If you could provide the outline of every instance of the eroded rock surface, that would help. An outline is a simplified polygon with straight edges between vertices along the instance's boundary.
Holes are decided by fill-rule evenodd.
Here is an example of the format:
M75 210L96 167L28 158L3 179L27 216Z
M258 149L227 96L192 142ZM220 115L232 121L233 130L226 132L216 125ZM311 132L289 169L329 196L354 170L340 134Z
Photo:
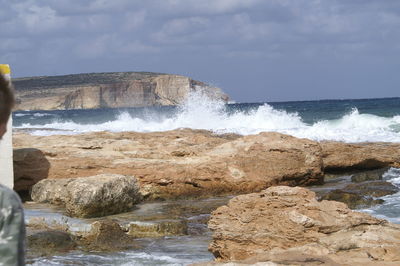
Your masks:
M78 135L56 136L33 136L23 133L14 133L14 148L31 148L41 151L45 160L37 160L37 169L48 169L42 172L38 171L29 179L30 163L24 163L16 157L20 173L24 173L24 179L29 180L85 177L101 174L118 174L135 176L140 184L140 191L146 199L161 199L183 197L193 197L256 192L273 185L306 185L320 183L324 174L339 171L355 171L373 169L379 167L400 167L400 144L379 143L359 144L349 144L334 142L324 142L320 143L304 139L300 139L279 133L266 132L255 135L243 136L232 134L219 135L203 130L180 129L171 131L146 133L126 132L115 133L109 132L97 132Z
M127 234L131 236L136 238L151 237L157 237L177 235L188 235L188 226L186 221L182 220L160 220L162 221L148 222L140 222L132 223L128 225L128 232Z
M136 179L130 176L117 175L113 174L105 174L82 178L56 179L45 179L33 186L31 195L33 200L37 202L56 204L65 206L67 214L74 217L96 217L114 214L131 210L135 203L139 202L141 198L138 185Z
M98 221L92 223L90 232L84 234L80 240L80 244L87 250L108 251L117 251L127 249L137 248L138 246L134 238L126 234L117 222L109 219Z
M343 203L332 201L316 201L315 193L303 188L297 187L275 186L261 192L238 196L229 201L228 206L223 206L214 211L209 222L209 227L213 232L213 240L208 249L221 261L234 261L249 260L253 262L268 262L298 265L302 265L306 262L326 263L344 265L357 265L365 263L390 263L394 265L400 262L400 226L372 217L367 214L352 211Z
M323 151L323 162L325 171L336 172L344 172L348 170L361 170L382 168L389 167L400 167L400 144L390 143L372 143L350 144L338 142L321 142L320 144Z
M277 184L296 185L304 185L322 182L322 169L321 150L318 143L277 133L261 133L256 135L241 137L233 134L217 135L208 131L196 130L175 130L170 132L140 133L127 132L119 133L100 132L71 136L49 136L43 137L24 134L16 134L14 140L16 147L33 146L44 151L50 164L47 179L84 177L107 173L135 176L139 181L142 195L150 199L219 195L229 193L233 194L258 191Z

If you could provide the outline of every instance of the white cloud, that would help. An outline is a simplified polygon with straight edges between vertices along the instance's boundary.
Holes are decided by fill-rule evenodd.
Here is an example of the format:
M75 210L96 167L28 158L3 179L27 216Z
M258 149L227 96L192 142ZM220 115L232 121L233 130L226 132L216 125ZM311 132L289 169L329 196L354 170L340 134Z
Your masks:
M47 6L41 6L34 4L30 1L26 2L13 5L14 10L18 13L16 18L20 23L17 24L24 25L30 33L41 33L50 32L55 30L59 30L67 25L67 19L61 16L59 16L55 10Z
M211 53L210 58L248 58L254 60L258 58L290 58L294 56L302 56L306 58L318 58L322 56L335 56L339 54L344 57L368 56L372 53L391 56L399 50L400 36L400 1L396 0L374 1L370 0L334 0L330 1L302 0L141 0L22 0L9 1L0 0L2 5L0 12L0 33L2 40L0 59L15 60L12 64L20 64L21 57L38 61L42 60L38 51L42 51L48 61L58 67L56 63L64 58L76 62L101 58L105 60L125 60L129 64L129 57L141 54L158 62L161 55L173 58L202 57ZM19 56L10 56L17 52ZM52 52L46 53L49 48Z

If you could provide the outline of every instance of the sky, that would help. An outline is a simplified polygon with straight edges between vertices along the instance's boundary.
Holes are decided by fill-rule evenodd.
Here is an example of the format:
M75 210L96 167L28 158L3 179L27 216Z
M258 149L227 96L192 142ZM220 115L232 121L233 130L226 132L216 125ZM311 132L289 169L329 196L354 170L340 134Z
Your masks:
M0 63L7 63L11 65L14 77L101 72L132 71L147 71L185 75L221 88L237 102L249 102L390 97L400 97L400 0L140 0L0 0Z

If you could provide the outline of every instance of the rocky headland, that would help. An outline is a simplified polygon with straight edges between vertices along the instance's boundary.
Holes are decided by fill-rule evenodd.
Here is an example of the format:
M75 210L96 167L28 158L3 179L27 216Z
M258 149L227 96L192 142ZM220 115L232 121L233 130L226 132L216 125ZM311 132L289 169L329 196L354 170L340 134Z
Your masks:
M136 107L160 105L176 105L184 101L190 92L200 90L211 98L226 101L230 98L219 89L199 81L194 80L188 77L177 75L146 72L115 72L113 73L98 73L78 74L59 76L49 76L22 78L17 78L13 79L17 101L16 110L54 110L77 109L112 108L127 107Z

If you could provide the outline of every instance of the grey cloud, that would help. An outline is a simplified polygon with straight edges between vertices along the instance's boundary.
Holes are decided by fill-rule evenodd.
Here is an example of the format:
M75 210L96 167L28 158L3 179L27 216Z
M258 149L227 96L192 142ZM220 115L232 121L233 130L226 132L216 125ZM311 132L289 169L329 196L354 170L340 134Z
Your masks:
M0 0L0 34L2 38L0 46L0 61L12 64L18 76L100 71L142 70L177 73L191 75L203 80L217 83L239 100L266 98L271 95L275 99L287 98L287 92L280 95L266 92L263 88L268 84L290 92L295 85L308 85L301 97L309 97L318 94L320 98L327 97L328 93L318 90L324 80L317 78L314 90L301 76L315 75L328 62L334 66L328 70L340 76L343 69L351 65L363 72L366 61L380 65L384 62L389 66L394 65L400 48L400 2L396 0L377 1L373 0L246 0L151 0L147 1L133 0L26 0L10 1ZM256 79L248 95L243 93L244 79ZM288 75L293 75L293 82L281 79ZM42 66L33 70L31 62ZM241 75L229 74L240 70ZM338 80L338 87L343 86ZM349 93L344 88L342 93ZM306 64L307 68L299 67Z

